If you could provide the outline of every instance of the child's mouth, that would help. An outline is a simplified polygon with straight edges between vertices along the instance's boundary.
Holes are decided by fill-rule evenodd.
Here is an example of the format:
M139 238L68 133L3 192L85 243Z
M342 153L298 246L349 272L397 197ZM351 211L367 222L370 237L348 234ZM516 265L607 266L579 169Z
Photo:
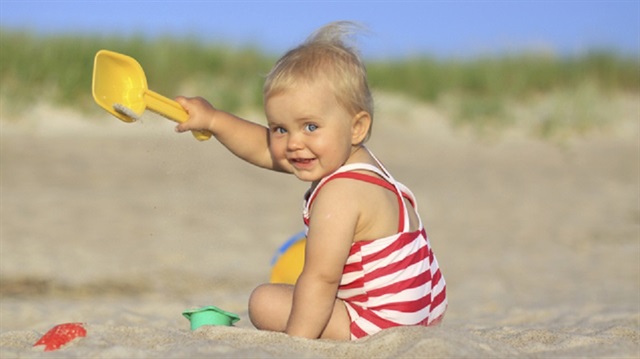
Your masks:
M312 159L296 158L294 159L290 159L291 164L298 169L307 169L312 166L313 162L314 164L315 159L311 158Z

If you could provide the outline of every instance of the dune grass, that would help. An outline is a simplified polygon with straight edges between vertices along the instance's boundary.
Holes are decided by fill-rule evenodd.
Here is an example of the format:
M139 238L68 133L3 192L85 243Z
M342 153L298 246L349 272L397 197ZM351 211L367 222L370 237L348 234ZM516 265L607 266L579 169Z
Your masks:
M86 35L37 35L24 31L0 29L0 84L2 111L21 111L34 101L43 100L88 111L97 111L91 96L91 79L94 56L99 49L108 49L127 54L137 59L144 68L150 88L169 97L180 94L203 96L222 108L233 111L243 108L256 108L262 106L262 85L264 76L277 58L277 54L269 54L255 48L207 43L190 38L163 37L151 39L140 36L125 37ZM595 51L572 57L561 57L538 53L525 53L463 59L440 59L427 56L386 61L372 60L367 63L371 85L376 91L399 93L416 100L431 103L444 109L456 123L481 128L489 126L505 127L513 122L507 104L534 102L546 94L559 94L560 101L570 101L565 106L588 106L591 100L621 93L640 93L640 67L638 59L605 51ZM553 121L566 121L559 112L547 118L547 131L554 128ZM584 95L571 97L572 92Z
M251 48L234 48L223 45L206 45L192 39L179 39L163 38L148 40L142 37L107 37L70 35L48 36L36 36L31 33L2 30L0 37L0 78L3 101L13 107L21 108L35 100L42 99L49 100L62 105L73 106L86 110L94 107L91 96L91 86L94 56L101 49L107 49L132 56L141 63L146 75L149 88L171 98L186 91L211 98L222 107L233 109L246 105L253 106L261 101L262 74L267 72L273 60Z

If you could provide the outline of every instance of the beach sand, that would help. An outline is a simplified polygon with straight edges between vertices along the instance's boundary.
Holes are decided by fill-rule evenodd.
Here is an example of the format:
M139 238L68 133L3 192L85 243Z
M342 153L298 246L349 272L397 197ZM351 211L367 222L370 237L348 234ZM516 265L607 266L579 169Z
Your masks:
M634 100L617 128L559 142L537 139L521 131L508 131L497 136L479 137L454 127L430 107L382 100L369 147L417 197L420 211L447 283L449 308L442 326L434 328L411 327L392 329L356 342L309 340L253 329L247 315L247 300L253 287L269 279L270 261L277 248L290 236L302 229L301 206L306 184L289 176L260 170L238 160L215 141L198 142L189 134L175 135L171 122L146 113L141 123L125 124L105 113L86 118L77 112L41 105L20 116L3 116L0 149L1 176L0 277L0 358L63 356L69 358L182 358L191 357L264 358L621 357L640 357L640 245L638 100ZM181 311L211 304L241 316L235 327L204 327L192 332ZM83 322L88 334L49 354L32 345L55 324Z

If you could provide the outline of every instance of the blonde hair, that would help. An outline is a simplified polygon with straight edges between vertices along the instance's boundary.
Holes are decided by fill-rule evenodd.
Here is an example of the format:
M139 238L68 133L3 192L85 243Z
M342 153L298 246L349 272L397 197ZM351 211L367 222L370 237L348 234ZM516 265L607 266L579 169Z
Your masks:
M340 21L327 24L314 32L300 45L289 51L278 60L267 76L263 90L265 102L269 97L291 88L300 83L309 83L319 79L327 79L339 104L351 114L355 115L362 111L368 112L373 122L373 99L368 85L366 69L356 49L347 43L347 38L364 29L360 24L347 21ZM365 141L370 137L371 127Z

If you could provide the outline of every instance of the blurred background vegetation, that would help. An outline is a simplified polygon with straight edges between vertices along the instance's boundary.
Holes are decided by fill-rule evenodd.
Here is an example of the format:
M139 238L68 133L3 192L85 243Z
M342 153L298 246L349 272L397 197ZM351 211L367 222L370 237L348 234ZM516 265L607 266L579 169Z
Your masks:
M545 136L553 133L557 126L581 127L597 126L609 120L607 112L594 109L593 102L605 102L620 94L636 96L640 93L640 64L639 59L606 51L594 51L571 57L560 57L547 53L518 53L459 59L445 59L425 56L390 60L367 60L370 83L375 92L399 94L413 100L431 104L446 112L454 123L479 128L507 126L514 121L510 108L531 105L551 96L555 107L540 123L539 132ZM231 111L262 107L262 85L264 77L280 54L269 54L252 47L236 47L226 44L205 43L194 39L165 37L150 39L142 36L122 37L107 37L75 35L35 35L29 32L0 29L0 97L3 114L24 112L34 101L47 101L56 105L71 107L89 113L99 110L91 98L91 81L94 56L99 49L107 49L126 54L138 60L144 68L150 89L169 97L178 95L203 96L219 107Z

